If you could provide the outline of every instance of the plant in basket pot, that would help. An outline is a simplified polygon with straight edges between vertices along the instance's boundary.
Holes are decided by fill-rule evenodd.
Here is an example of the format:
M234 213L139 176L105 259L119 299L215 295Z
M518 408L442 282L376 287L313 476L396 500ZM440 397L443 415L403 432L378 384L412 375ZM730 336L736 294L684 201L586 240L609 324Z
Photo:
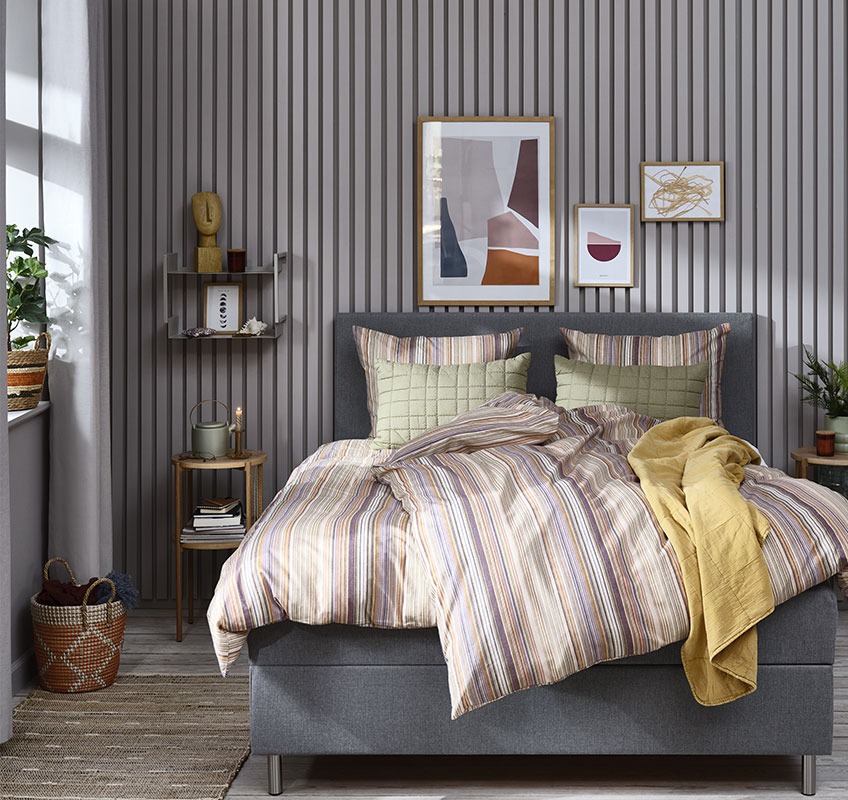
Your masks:
M7 225L6 270L7 310L7 376L8 408L13 411L34 408L40 400L45 377L50 340L49 334L13 336L20 323L43 324L49 322L46 312L46 301L43 291L42 279L48 275L45 265L34 253L34 246L48 247L57 241L38 228L20 229L15 225ZM34 349L26 349L34 341Z
M837 364L833 361L824 361L814 356L810 350L805 347L805 355L804 364L807 371L802 374L795 374L802 387L802 401L825 411L825 429L834 431L836 435L835 451L841 453L848 453L848 365L844 362Z

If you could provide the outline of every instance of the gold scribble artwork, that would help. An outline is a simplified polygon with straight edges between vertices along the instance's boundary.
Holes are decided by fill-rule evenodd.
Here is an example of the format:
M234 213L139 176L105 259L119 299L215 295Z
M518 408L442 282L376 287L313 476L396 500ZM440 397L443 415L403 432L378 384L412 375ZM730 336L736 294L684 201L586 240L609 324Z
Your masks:
M704 216L712 216L712 212L707 208L713 193L714 180L702 174L684 175L686 166L678 174L668 169L663 169L653 174L646 173L646 177L657 184L657 188L651 197L648 205L658 215L665 218L675 218L691 214L698 209Z

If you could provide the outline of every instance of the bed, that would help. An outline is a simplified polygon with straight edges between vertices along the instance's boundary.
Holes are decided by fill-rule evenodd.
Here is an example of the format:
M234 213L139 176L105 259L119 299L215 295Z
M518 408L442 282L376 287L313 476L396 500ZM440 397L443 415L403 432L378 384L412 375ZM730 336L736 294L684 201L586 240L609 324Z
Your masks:
M833 725L833 670L837 615L834 590L823 583L780 605L759 627L759 684L756 692L727 705L707 708L694 703L681 667L678 643L644 655L597 665L556 684L519 692L451 722L445 662L436 629L386 630L340 625L306 625L287 621L256 629L249 634L251 739L252 753L268 757L268 793L282 793L282 755L379 754L757 754L801 756L801 792L815 794L815 755L831 753ZM552 398L556 395L551 365L554 354L566 354L559 327L607 333L667 334L706 329L726 321L731 324L722 384L725 426L747 441L756 442L756 318L747 314L503 313L339 314L335 322L334 415L335 439L363 438L369 431L364 378L350 332L355 324L399 335L461 335L524 328L518 350L533 352L527 390Z

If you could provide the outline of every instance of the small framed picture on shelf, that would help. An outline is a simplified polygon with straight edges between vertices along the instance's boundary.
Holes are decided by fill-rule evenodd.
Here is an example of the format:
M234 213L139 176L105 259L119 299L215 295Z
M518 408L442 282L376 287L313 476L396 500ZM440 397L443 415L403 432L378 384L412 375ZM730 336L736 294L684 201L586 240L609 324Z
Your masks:
M204 312L203 323L204 327L213 329L217 335L237 333L242 325L242 283L207 283L204 287Z
M640 166L642 191L641 218L643 222L725 221L724 200L724 161L709 162L642 162Z
M575 244L574 285L578 287L632 287L634 283L634 221L635 211L633 205L576 204L574 208L574 238Z

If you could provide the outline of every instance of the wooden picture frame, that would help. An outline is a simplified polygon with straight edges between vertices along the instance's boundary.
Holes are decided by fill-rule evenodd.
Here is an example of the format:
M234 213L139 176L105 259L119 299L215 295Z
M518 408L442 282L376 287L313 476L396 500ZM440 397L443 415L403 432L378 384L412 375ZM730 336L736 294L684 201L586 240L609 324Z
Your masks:
M418 210L417 250L418 256L418 305L550 306L554 304L555 272L554 121L553 117L419 117L417 126Z
M697 162L640 162L641 199L641 221L646 222L720 222L725 220L724 189L724 161L701 161Z
M632 287L634 283L634 246L635 206L631 204L574 204L574 285L578 287Z
M203 320L203 326L214 330L216 335L231 335L237 333L242 325L242 284L237 282L209 282L204 285Z

